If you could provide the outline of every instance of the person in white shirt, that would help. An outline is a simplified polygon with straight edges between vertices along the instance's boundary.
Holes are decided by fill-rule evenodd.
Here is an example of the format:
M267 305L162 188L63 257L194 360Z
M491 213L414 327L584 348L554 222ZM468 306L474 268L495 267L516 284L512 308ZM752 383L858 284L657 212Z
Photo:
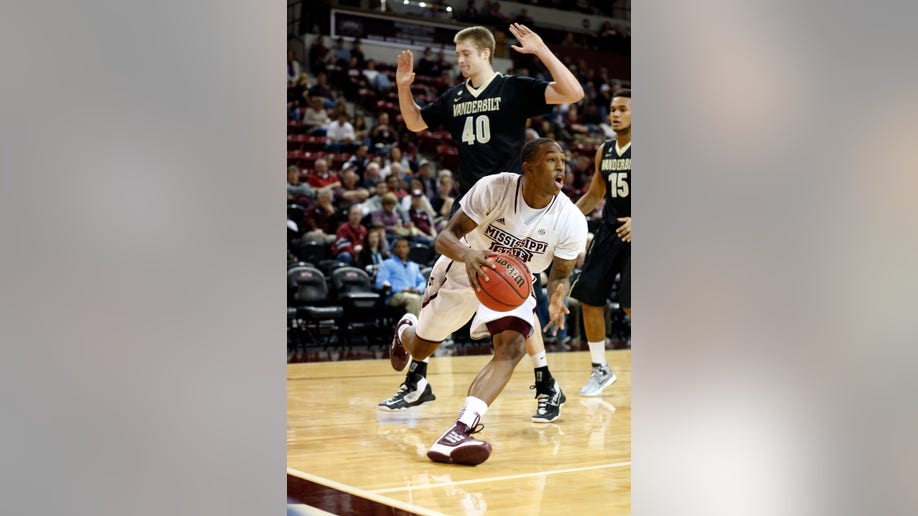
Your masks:
M342 111L338 113L336 119L330 123L327 128L326 135L327 140L326 149L333 153L350 152L354 152L357 146L354 144L355 136L353 125L349 122L347 113Z

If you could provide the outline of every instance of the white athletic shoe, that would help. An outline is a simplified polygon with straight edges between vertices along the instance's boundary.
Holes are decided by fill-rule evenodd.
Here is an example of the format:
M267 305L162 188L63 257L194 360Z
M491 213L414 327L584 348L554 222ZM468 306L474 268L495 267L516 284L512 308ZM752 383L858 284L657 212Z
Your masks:
M597 396L602 392L604 388L615 382L616 376L608 364L601 366L593 366L590 378L585 385L581 388L580 393L583 396Z

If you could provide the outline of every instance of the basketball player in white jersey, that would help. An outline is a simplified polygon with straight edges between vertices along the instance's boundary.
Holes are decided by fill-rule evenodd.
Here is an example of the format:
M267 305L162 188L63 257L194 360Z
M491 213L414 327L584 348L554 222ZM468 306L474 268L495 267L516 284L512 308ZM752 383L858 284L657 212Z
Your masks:
M489 443L470 437L480 430L479 421L510 379L515 367L526 352L525 339L531 335L537 322L534 312L536 302L533 295L519 307L508 312L497 312L482 306L474 292L487 277L482 267L495 268L486 258L495 253L512 254L524 261L534 275L552 266L547 290L552 294L549 310L550 321L543 330L563 328L566 309L564 301L570 289L569 277L579 253L585 245L587 233L586 220L575 205L561 191L566 170L562 148L550 138L540 138L527 143L522 150L523 174L501 173L480 179L468 192L461 207L438 238L435 249L442 254L433 268L419 315L407 314L399 321L390 351L390 359L395 370L403 370L411 357L419 361L432 355L442 341L472 318L471 334L474 339L491 335L494 356L471 383L465 404L454 425L441 436L427 453L432 461L471 465L480 464L491 455Z

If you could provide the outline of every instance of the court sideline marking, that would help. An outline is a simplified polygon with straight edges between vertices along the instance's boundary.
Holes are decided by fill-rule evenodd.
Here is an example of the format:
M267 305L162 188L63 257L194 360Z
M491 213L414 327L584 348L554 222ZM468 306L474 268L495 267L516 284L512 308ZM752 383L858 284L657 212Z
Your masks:
M447 516L444 514L417 506L398 500L379 495L378 493L361 489L288 467L287 474L317 483L336 490L396 508L409 512L424 516Z
M526 473L496 477L490 477L458 481L443 482L435 484L405 486L379 489L370 492L380 494L431 488L435 488L472 484L486 482L492 482L549 475L561 474L586 471L600 469L622 467L631 465L631 461L624 462L558 470Z

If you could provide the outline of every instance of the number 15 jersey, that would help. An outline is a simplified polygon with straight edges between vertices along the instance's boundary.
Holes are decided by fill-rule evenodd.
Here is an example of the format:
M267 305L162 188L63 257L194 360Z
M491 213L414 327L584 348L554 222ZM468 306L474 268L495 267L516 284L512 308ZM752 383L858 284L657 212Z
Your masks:
M464 195L479 179L497 172L506 171L521 173L520 152L525 142L525 124L529 117L541 115L551 111L551 107L545 101L545 92L548 82L527 77L497 74L479 88L472 88L470 79L450 88L432 103L421 109L421 114L426 124L432 129L442 125L451 135L458 148L458 180L460 196Z

